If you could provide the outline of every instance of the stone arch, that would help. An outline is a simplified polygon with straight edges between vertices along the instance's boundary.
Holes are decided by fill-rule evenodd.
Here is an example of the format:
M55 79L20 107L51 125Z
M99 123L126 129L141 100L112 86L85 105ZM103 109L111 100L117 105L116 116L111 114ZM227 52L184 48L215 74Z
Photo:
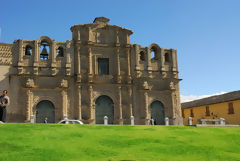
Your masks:
M145 61L146 59L146 54L143 50L141 51L140 51L139 55L140 61Z
M55 123L55 109L54 105L51 101L47 100L43 100L39 102L38 102L36 106L36 123L44 123L44 121L47 117L47 122L50 123Z
M56 111L59 110L58 105L57 107L58 104L56 100L58 99L54 99L51 97L46 96L42 96L38 97L40 96L35 96L34 99L34 101L32 109L34 115L36 115L36 107L38 103L42 101L47 100L53 103L54 106Z
M42 36L37 40L39 44L40 43L42 42L40 41L45 41L49 43L49 44L53 44L54 42L54 40L47 36Z
M26 44L24 48L24 55L26 55L30 56L34 53L33 52L34 47L32 45L28 44Z
M119 102L117 98L112 92L111 90L101 90L101 92L99 92L95 91L94 94L93 102L95 102L99 96L100 97L101 95L112 96L110 98L112 99L114 104L118 104Z
M102 124L104 123L104 119L103 121L104 116L107 116L108 118L108 122L109 124L113 124L114 122L114 104L113 100L108 96L106 95L102 95L98 97L95 102L95 120L96 124Z
M160 46L158 44L154 43L153 43L147 48L149 49L151 54L151 58L155 59L156 60L160 58L161 58L161 53L160 55L161 51ZM155 55L152 55L152 51L154 54Z
M40 59L43 60L48 60L51 56L54 51L51 50L53 50L52 47L53 43L54 45L54 40L50 38L47 36L42 36L37 40L38 44L38 48L40 52L39 55L40 53ZM47 55L46 53L45 55L46 52L44 52L42 51L47 51Z
M64 57L64 53L65 51L64 47L60 45L60 46L57 47L57 56L60 57Z
M157 125L164 125L165 123L165 108L164 104L160 101L159 100L155 100L150 104L149 109L151 118L155 119L154 120L154 123Z

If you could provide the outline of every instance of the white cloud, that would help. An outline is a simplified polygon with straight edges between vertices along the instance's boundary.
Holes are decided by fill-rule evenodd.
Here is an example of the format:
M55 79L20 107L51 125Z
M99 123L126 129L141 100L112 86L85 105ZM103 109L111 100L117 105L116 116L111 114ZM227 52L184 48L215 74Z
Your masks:
M227 92L220 92L218 93L217 93L209 95L199 95L201 96L193 95L186 96L182 95L180 96L181 98L181 103L186 102L187 102L199 99L208 97L216 95L220 95L225 93Z

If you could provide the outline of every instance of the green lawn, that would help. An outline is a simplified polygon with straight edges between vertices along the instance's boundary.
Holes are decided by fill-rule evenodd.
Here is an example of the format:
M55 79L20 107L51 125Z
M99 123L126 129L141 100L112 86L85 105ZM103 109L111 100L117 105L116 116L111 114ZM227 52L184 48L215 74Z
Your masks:
M142 160L151 161L164 160L162 161L188 160L192 161L203 160L211 161L218 160L240 160L240 127L199 127L153 126L129 126L77 125L56 125L34 124L0 124L0 161L74 161L81 160L85 161L92 160L96 161L107 160Z

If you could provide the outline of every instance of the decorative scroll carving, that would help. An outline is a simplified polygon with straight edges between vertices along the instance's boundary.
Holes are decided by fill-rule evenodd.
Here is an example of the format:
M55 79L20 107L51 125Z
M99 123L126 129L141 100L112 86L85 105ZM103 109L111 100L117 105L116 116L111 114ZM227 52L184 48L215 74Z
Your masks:
M28 88L32 88L36 85L34 85L34 80L30 78L28 78L26 82L26 87Z
M62 80L60 84L60 87L63 88L67 88L68 86L68 81L63 79Z

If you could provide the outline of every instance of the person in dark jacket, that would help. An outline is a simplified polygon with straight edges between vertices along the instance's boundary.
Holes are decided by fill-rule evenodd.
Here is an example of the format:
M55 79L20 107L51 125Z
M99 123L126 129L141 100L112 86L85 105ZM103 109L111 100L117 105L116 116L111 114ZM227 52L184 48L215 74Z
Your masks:
M7 95L8 91L7 93L7 90L4 90L2 95L0 97L0 121L5 122L6 122L6 119L7 107L10 103L10 100L8 96Z

